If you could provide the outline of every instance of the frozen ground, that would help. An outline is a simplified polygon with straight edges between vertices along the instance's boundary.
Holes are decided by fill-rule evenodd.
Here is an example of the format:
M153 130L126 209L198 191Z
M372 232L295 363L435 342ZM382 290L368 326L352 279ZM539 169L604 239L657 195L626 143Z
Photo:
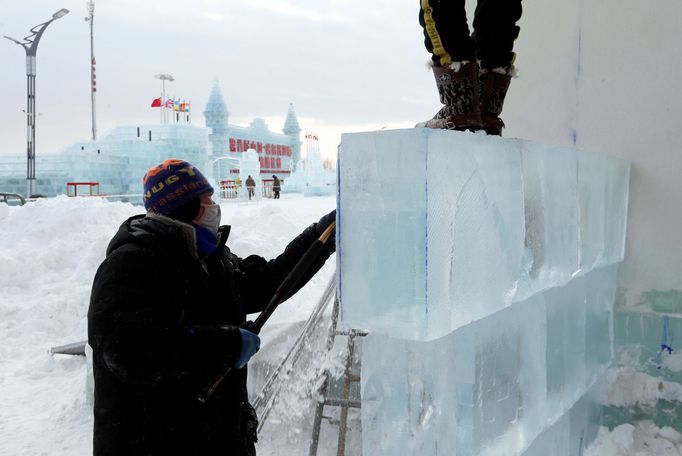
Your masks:
M99 199L58 197L18 207L8 207L0 202L0 391L0 455L91 455L92 418L86 392L87 371L84 357L49 356L49 347L86 339L86 316L91 282L109 240L124 219L141 211L140 206L108 202ZM291 238L334 206L334 197L305 198L285 194L280 201L269 200L255 203L237 202L223 204L223 222L234 226L228 245L239 255L255 253L268 257L278 254ZM611 432L604 429L585 455L622 456L672 455L682 456L682 435L670 428L660 429L648 422L621 425ZM334 270L334 257L311 283L273 316L272 324L263 333L263 354L274 349L267 344L278 339L278 331L306 319ZM628 371L614 371L608 401L615 405L651 400L672 395L682 401L682 393L675 384L660 387L661 383L649 376ZM259 450L259 455L290 454L307 454L308 444L304 437L286 442L273 440L265 427ZM323 434L323 439L336 442L336 434Z

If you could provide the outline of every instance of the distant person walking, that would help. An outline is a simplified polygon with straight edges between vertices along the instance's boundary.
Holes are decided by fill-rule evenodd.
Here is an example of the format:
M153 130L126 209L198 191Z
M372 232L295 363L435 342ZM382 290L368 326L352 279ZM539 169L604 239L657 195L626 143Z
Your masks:
M280 180L276 175L272 175L273 179L273 185L274 199L278 199L280 198L281 184Z
M416 127L475 131L484 130L491 135L500 135L505 123L500 118L504 101L514 70L513 44L521 29L516 24L521 17L522 11L521 0L478 0L473 21L473 35L469 33L465 8L465 0L420 0L419 20L424 32L426 49L432 54L432 66L441 102L444 106L430 120L420 123Z
M238 194L242 184L240 177L236 177L234 184L235 184L235 197L238 197Z
M279 256L269 260L257 255L238 257L226 245L231 227L221 225L221 207L212 200L213 189L200 171L184 160L168 160L148 170L144 177L144 205L148 213L131 217L123 223L107 248L106 257L95 275L88 313L88 343L93 348L94 390L94 456L209 455L255 456L257 416L248 401L247 364L260 347L259 336L243 328L247 314L262 311L285 278L308 249L335 219L335 211L330 212L293 239ZM322 266L336 248L333 233L319 255L289 296L303 286ZM205 404L198 400L198 395L226 367L233 368Z
M255 190L256 184L254 180L249 174L246 180L246 184L248 195L249 201L255 194Z

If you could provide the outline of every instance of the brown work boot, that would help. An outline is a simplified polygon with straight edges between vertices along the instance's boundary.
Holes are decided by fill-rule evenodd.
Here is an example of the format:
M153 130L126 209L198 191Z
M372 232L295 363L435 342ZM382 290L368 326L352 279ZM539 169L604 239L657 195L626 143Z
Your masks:
M480 89L480 108L482 127L488 135L494 135L501 136L501 132L505 125L500 117L508 88L512 77L510 69L500 69L505 72L503 74L497 69L491 71L483 70L480 75L479 79Z
M441 102L444 106L428 121L419 123L415 127L424 127L437 129L466 130L476 131L481 129L481 121L479 99L479 67L477 62L456 62L448 67L432 66Z

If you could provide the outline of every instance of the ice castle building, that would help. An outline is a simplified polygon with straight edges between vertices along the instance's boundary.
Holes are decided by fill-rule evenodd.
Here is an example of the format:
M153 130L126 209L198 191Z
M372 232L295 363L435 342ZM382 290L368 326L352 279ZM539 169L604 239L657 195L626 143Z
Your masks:
M214 174L222 179L233 179L239 176L239 168L236 164L243 158L248 150L252 149L257 152L260 165L260 174L267 176L274 174L285 178L295 170L300 157L301 146L300 135L301 130L292 104L290 104L282 132L278 133L270 131L263 119L255 118L248 127L243 127L229 124L229 113L217 81L210 94L204 114L207 127L213 131L209 136L211 161L215 163Z
M268 177L273 174L286 178L293 170L300 157L300 128L293 106L290 104L282 134L270 131L263 119L255 118L248 127L229 125L227 108L217 82L212 89L204 112L206 127L182 123L147 125L129 125L116 127L104 138L94 141L77 142L56 154L39 154L36 159L37 192L44 196L54 196L67 193L67 183L98 183L98 193L109 195L125 195L121 198L137 202L137 195L141 195L141 178L148 168L168 158L176 157L188 160L204 171L213 181L216 186L220 180L234 178L239 175L239 163L249 149L254 149L258 157L259 173ZM26 167L26 157L22 155L0 157L0 192L24 194L26 187L25 175Z

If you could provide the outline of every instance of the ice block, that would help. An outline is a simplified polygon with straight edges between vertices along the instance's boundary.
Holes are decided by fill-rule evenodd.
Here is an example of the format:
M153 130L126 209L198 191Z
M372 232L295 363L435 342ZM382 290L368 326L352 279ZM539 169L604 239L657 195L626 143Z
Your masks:
M414 340L429 340L444 336L462 326L485 317L550 288L561 286L597 267L616 263L623 259L629 164L621 160L566 148L470 133L425 129L409 129L343 135L339 151L339 291L343 321L349 326Z

